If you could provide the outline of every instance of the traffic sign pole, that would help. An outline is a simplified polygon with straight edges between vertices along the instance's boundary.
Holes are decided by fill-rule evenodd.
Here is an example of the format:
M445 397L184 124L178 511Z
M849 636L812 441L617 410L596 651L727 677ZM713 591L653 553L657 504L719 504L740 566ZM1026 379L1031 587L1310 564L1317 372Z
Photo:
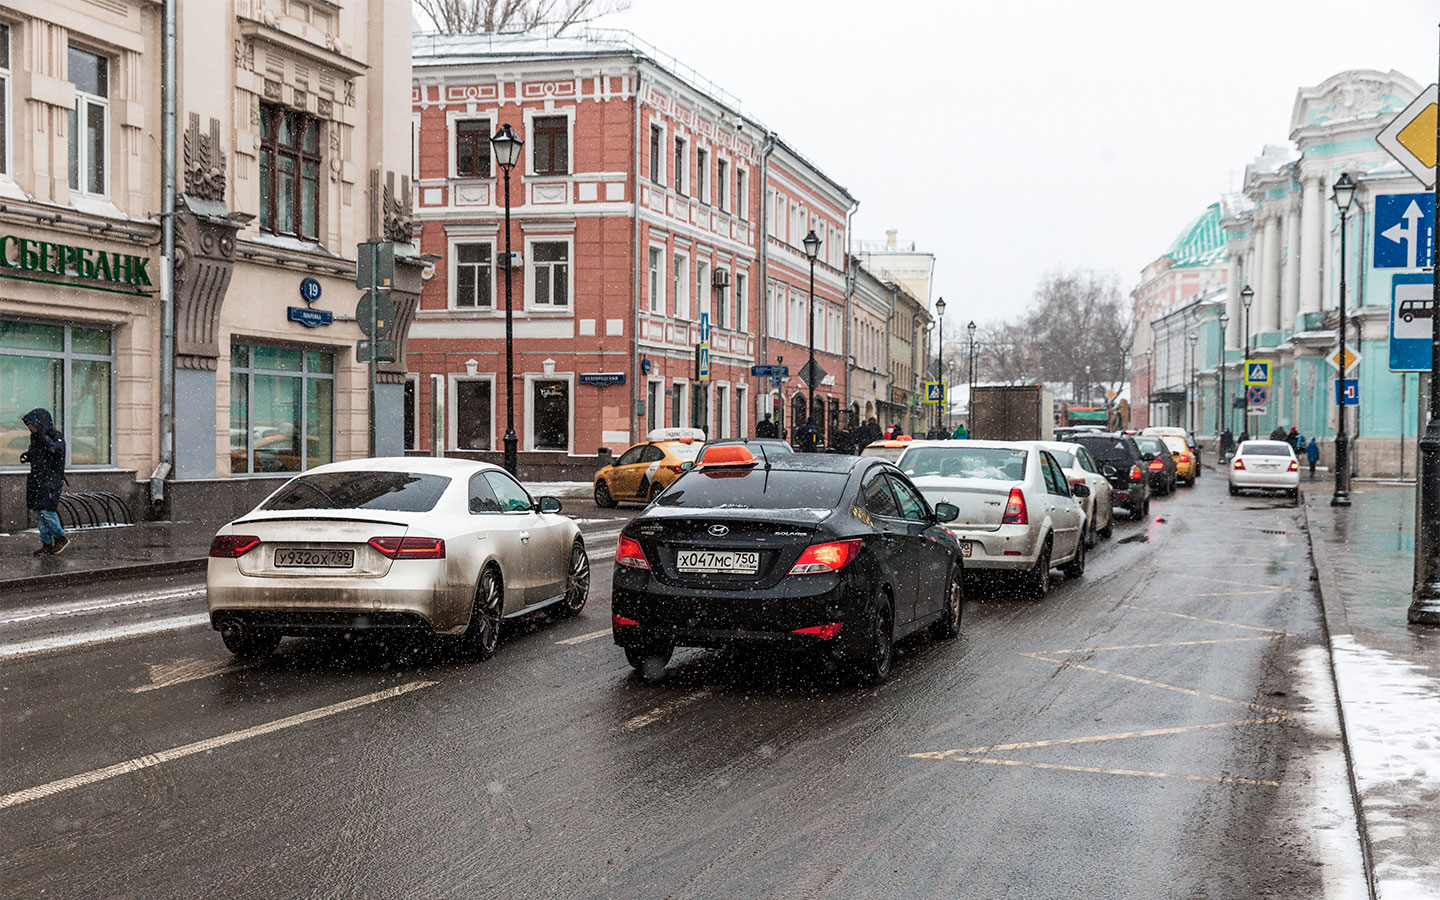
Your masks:
M1408 621L1413 624L1440 626L1440 376L1440 315L1433 314L1440 311L1440 266L1434 266L1432 273L1432 299L1436 305L1432 306L1431 327L1431 359L1429 417L1424 435L1420 441L1420 466L1417 485L1419 491L1417 525L1415 541L1415 578L1412 599L1407 615ZM1436 116L1434 192L1440 205L1440 116ZM1437 53L1437 68L1440 68L1440 53Z

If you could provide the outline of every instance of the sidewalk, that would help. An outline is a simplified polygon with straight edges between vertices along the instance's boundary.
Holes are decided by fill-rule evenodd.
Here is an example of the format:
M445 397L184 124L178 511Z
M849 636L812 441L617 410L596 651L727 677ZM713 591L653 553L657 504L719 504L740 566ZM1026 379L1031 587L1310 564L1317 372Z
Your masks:
M1415 900L1440 896L1440 805L1435 798L1440 795L1440 629L1406 624L1413 574L1415 490L1413 485L1355 482L1349 509L1329 506L1333 481L1302 481L1303 505L1322 597L1346 745L1359 811L1360 827L1375 896L1384 900Z

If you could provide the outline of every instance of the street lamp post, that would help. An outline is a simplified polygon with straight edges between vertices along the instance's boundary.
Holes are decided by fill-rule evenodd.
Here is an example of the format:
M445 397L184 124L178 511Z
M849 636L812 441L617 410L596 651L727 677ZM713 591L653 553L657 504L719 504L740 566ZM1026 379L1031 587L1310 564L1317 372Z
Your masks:
M1199 335L1197 330L1192 330L1187 334L1190 351L1190 374L1187 388L1188 424L1187 430L1193 433L1195 429L1196 354Z
M941 402L937 404L936 413L936 427L937 433L945 430L944 410L948 404L948 383L945 377L943 367L943 317L946 304L942 296L936 301L937 323L938 330L937 339L937 379L941 385ZM941 433L942 438L948 436Z
M1241 291L1242 304L1244 309L1245 337L1244 351L1242 365L1242 389L1244 397L1242 423L1242 434L1248 434L1249 394L1247 380L1250 346L1250 311L1254 295L1253 290L1247 283Z
M510 180L511 170L518 160L523 143L507 122L491 139L494 158L503 171L504 181L505 237L505 310L507 429L503 438L504 454L504 467L513 476L518 477L518 440L514 427L514 390L512 275Z
M804 251L809 261L809 354L806 379L809 390L805 447L806 452L816 452L818 432L814 414L815 370L814 342L815 312L815 295L814 291L815 271L815 264L821 244L821 240L812 228L803 240Z
M1145 353L1146 359L1147 373L1146 386L1147 384L1146 401L1147 410L1146 423L1147 426L1153 425L1153 391L1154 383L1153 360L1154 350L1153 346L1146 349Z
M1407 614L1408 623L1419 625L1440 626L1440 316L1431 316L1431 357L1429 411L1426 428L1419 441L1418 510L1415 544L1414 588ZM1432 309L1440 309L1440 267L1433 270ZM1440 147L1440 121L1436 121L1436 145ZM1436 178L1435 197L1440 200L1440 178ZM1440 157L1436 158L1436 175L1440 176Z
M1230 405L1227 393L1225 366L1225 335L1230 318L1227 313L1222 313L1219 318L1220 339L1218 365L1220 378L1219 383L1219 399L1217 405L1217 419L1216 430L1217 438L1225 430L1224 425L1229 416L1228 410Z
M1339 343L1340 367L1339 378L1343 385L1348 359L1346 348L1347 325L1346 293L1347 221L1348 213L1356 188L1348 173L1342 173L1333 187L1334 193L1333 197L1340 214L1339 317ZM1346 428L1346 408L1341 397L1337 396L1338 409L1335 451L1336 480L1331 502L1332 506L1351 506L1350 491L1350 467L1349 440Z
M976 323L972 320L967 324L968 346L967 371L967 414L966 429L968 434L970 423L969 411L973 403L973 393L975 385L975 335L977 328Z

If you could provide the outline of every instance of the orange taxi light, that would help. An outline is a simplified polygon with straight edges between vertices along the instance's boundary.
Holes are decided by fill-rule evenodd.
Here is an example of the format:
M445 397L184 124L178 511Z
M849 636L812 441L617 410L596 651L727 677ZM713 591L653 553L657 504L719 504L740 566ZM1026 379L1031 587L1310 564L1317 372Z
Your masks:
M701 468L751 466L758 464L759 460L747 447L742 445L726 445L709 449L701 459Z
M905 442L913 441L913 437L909 435L901 435L895 438L896 441Z

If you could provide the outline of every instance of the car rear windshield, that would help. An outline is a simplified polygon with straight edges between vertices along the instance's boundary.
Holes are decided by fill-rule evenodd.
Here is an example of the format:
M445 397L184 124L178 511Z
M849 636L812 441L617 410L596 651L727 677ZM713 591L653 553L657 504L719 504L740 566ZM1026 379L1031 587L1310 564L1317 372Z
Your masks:
M430 474L381 471L348 471L302 475L289 482L260 507L265 510L336 510L357 509L402 512L427 512L434 507L450 482L448 477Z
M1174 452L1188 452L1188 445L1184 438L1167 436L1160 439Z
M920 447L911 449L899 463L902 470L911 477L938 476L1007 481L1023 480L1028 451L1022 448L946 447Z
M677 480L653 502L662 507L706 509L833 509L839 507L848 477L847 473L767 469L759 465L746 468L700 469L689 472Z
M1085 437L1077 436L1074 441L1080 444L1090 451L1091 455L1098 460L1108 462L1120 461L1129 462L1132 458L1132 453L1126 441L1120 438Z
M1156 438L1142 438L1136 440L1137 445L1143 452L1160 454L1162 449L1162 444L1160 440Z
M870 446L862 450L860 455L863 457L877 457L892 461L896 461L906 448L904 447L882 447Z
M1292 451L1288 444L1277 442L1246 442L1241 450L1242 455L1289 456Z
M693 461L698 456L703 445L674 443L667 445L670 452L673 456L683 461Z

